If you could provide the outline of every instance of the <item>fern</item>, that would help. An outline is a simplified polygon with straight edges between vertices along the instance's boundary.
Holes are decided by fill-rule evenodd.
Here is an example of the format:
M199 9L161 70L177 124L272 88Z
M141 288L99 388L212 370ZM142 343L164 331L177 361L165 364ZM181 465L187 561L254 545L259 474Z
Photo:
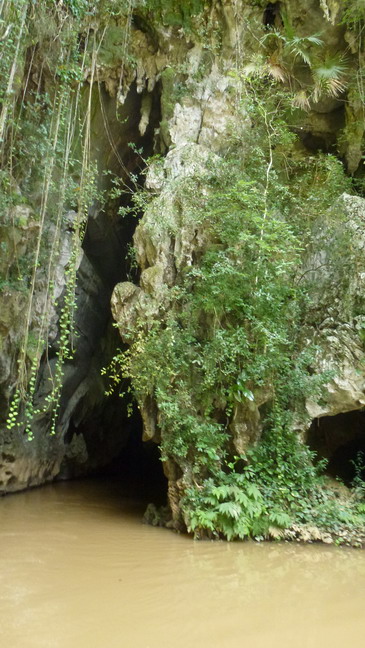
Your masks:
M242 513L242 509L240 505L236 502L224 502L218 505L218 511L226 516L237 520Z
M280 528L287 528L291 526L292 520L290 516L285 512L281 510L277 509L273 509L269 514L268 518L270 523Z
M223 485L216 487L212 489L212 496L214 497L219 501L228 497L230 493L230 486L223 484Z

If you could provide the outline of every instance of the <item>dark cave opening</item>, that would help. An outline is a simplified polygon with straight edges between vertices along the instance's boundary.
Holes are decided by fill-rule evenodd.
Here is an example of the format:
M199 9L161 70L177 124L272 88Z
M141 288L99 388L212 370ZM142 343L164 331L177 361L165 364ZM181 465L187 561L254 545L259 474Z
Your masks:
M103 88L98 100L103 103L102 116L94 124L95 149L101 153L98 161L100 189L109 197L103 205L95 203L90 210L88 223L83 243L84 259L80 267L77 290L78 300L78 312L81 316L76 352L64 384L62 399L65 410L72 414L66 422L65 440L66 452L60 476L61 480L87 476L117 482L122 495L164 507L167 500L167 480L164 474L158 445L151 441L142 441L143 427L141 415L136 407L132 417L127 416L128 398L115 393L110 396L104 394L109 382L102 376L102 369L108 366L114 355L125 348L112 320L110 300L113 289L118 282L138 280L136 271L132 272L128 252L139 217L128 211L136 186L143 187L146 159L155 152L155 137L160 121L160 88L158 83L149 97L150 112L148 124L141 134L140 122L143 103L147 90L140 94L133 83L124 104L117 110L115 100ZM119 214L119 207L127 208L126 215ZM112 192L115 186L123 188L122 193ZM123 383L122 391L128 391Z
M311 450L315 451L318 459L327 459L328 463L326 469L327 475L333 478L338 478L348 486L352 486L355 478L365 479L365 437L365 410L355 410L346 413L342 413L332 416L326 416L314 419L308 431L307 442Z
M131 417L126 417L125 408L120 402L119 414L116 409L106 402L105 411L97 416L82 423L76 428L72 421L65 439L66 443L71 441L74 435L81 436L86 445L88 457L88 476L93 478L117 482L124 497L128 497L139 500L146 504L153 503L158 506L165 506L167 502L167 487L168 483L164 473L159 446L154 441L143 441L143 423L139 412L136 408ZM108 423L111 427L112 434L105 434L105 427ZM64 480L70 477L67 473L63 475ZM75 476L72 472L72 465L68 463L71 468L71 476ZM112 397L112 401L117 399Z
M102 207L97 203L91 207L82 248L98 274L110 288L110 295L117 282L127 280L130 270L130 262L128 252L138 220L133 210L127 211L133 201L133 194L144 186L144 174L147 159L155 152L155 132L161 120L160 98L161 88L157 83L153 92L138 93L134 83L129 91L124 104L119 110L115 108L115 100L104 91L99 98L103 106L102 112L108 123L104 122L95 126L95 134L98 138L100 149L108 149L109 153L99 162L106 167L99 170L99 189L108 197ZM139 132L142 107L147 96L149 107L148 123L143 133ZM124 208L124 215L119 214L119 208ZM103 128L104 135L102 139L99 128Z
M99 473L104 477L118 481L126 495L142 500L147 504L151 502L158 506L165 506L167 502L167 488L168 482L163 470L163 466L159 447L154 441L142 441L143 428L139 413L135 413L123 431L128 433L125 437L125 445L117 456Z
M338 134L345 126L345 102L340 99L334 99L320 100L313 104L308 115L307 121L300 126L292 125L292 129L307 152L312 154L321 153L330 154L336 157L344 163L342 156L339 152ZM308 84L310 80L306 80Z
M263 18L263 23L266 28L269 29L282 26L282 20L280 14L280 2L267 3L267 5L264 11Z

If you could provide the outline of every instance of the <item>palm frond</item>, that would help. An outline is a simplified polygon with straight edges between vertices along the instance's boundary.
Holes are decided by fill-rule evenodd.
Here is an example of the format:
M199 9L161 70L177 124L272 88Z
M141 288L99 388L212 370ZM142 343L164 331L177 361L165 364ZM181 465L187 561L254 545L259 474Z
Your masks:
M304 89L297 91L294 95L292 101L293 106L302 110L307 111L310 109L310 101L308 96L305 90Z
M248 64L244 66L241 72L243 78L252 78L254 77L261 78L269 76L275 80L284 83L288 78L288 73L282 61L276 52L269 57L265 57L261 55L256 55L252 57Z
M266 57L261 54L256 54L251 57L249 62L243 67L241 73L244 78L261 77L265 76L267 73L267 61Z
M274 40L281 41L285 43L286 42L286 38L285 37L280 31L275 28L269 31L265 35L261 37L260 41L261 45L267 43L267 41Z
M268 63L267 66L267 73L276 81L283 83L287 80L288 77L284 69L281 65Z
M317 79L326 80L334 78L338 78L346 73L347 67L346 61L343 55L328 55L322 60L317 60L313 65L313 76Z
M289 75L284 63L280 56L279 57L277 52L276 52L270 56L267 60L266 65L267 72L275 81L279 81L283 83L288 79Z
M314 99L318 100L321 95L326 95L336 97L342 93L346 88L346 84L345 75L347 68L346 60L343 56L338 54L334 55L327 54L324 59L313 63L312 72L314 83Z
M286 12L282 10L281 15L282 19L284 28L285 38L287 40L291 40L295 35L295 31L290 21Z
M287 51L294 59L299 58L306 64L311 67L312 63L312 57L309 48L314 45L316 46L320 46L324 43L318 36L315 35L307 37L301 37L295 36L289 40L287 40L284 46L284 51Z
M315 45L320 47L323 46L324 42L317 34L316 34L305 37L305 39L308 44Z
M309 52L308 52L300 41L302 39L294 39L294 41L286 44L283 51L287 51L293 58L294 63L296 59L299 58L305 63L310 66L311 64L311 60Z

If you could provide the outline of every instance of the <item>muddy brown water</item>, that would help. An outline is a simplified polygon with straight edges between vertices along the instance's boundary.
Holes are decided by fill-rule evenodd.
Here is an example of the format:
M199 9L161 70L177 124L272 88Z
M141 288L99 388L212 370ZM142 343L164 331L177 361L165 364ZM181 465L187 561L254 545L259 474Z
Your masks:
M79 482L50 486L0 499L0 647L7 648L239 648L327 648L361 647L365 645L365 555L363 551L316 545L198 542L163 529L142 525L141 520L144 504L122 496L119 485L101 482Z

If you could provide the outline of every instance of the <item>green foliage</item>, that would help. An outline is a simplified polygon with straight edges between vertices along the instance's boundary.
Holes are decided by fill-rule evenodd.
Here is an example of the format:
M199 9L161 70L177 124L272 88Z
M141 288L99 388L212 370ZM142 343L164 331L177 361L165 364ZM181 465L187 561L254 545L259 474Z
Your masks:
M270 520L267 514L267 508L261 492L258 487L247 479L245 475L233 473L228 474L221 472L217 477L217 483L211 478L206 480L200 488L192 487L188 489L182 504L186 518L188 530L194 533L196 537L203 537L207 536L214 537L221 536L231 540L237 538L243 539L251 535L262 535L268 531ZM287 519L281 519L285 523Z
M60 336L56 353L57 361L42 411L49 419L51 432L55 432L65 362L72 356L73 323L75 304L75 282L80 244L84 230L87 207L96 196L94 181L95 170L89 159L89 110L81 112L80 97L87 57L79 49L79 31L81 14L86 2L56 2L52 0L42 3L9 0L1 5L1 17L6 26L1 61L3 100L0 111L0 143L3 167L0 178L0 204L4 208L2 222L5 233L14 228L14 258L4 279L14 292L27 292L27 302L23 299L24 336L18 352L18 374L7 422L7 428L26 432L31 441L33 419L41 413L34 403L40 359L47 347L47 332L49 311L52 306L56 306L54 297L55 273L60 252L65 212L71 207L77 211L73 220L72 251L68 266L65 270L66 289L59 309ZM13 208L24 203L28 207L29 222L15 222ZM35 307L35 296L39 280L43 286L44 303ZM16 242L19 238L19 250L26 241L26 252L17 260ZM26 64L23 80L20 73ZM56 83L49 83L52 76ZM38 308L36 319L33 311Z
M70 13L70 15L78 21L81 21L89 16L93 16L102 19L111 18L126 14L135 4L138 5L138 0L130 2L129 0L47 0L51 3L60 11L64 10Z
M162 449L164 456L178 457L182 461L193 461L196 471L223 458L227 434L222 425L216 422L214 412L219 405L229 416L237 403L253 399L253 387L272 381L276 372L283 372L283 356L291 355L293 334L292 323L295 313L293 278L300 246L289 225L273 211L266 215L262 190L251 181L236 178L231 161L222 166L211 179L212 193L204 205L204 212L195 216L202 219L212 241L198 265L187 269L182 283L174 291L172 308L163 322L156 321L145 336L142 332L124 357L128 364L123 368L133 381L133 387L138 400L153 396L157 401L163 438ZM231 184L227 186L229 167Z
M325 50L324 43L319 34L311 34L303 36L298 36L284 11L282 15L283 25L282 29L273 28L261 38L262 50L253 56L250 63L244 67L244 75L269 76L277 82L284 83L292 94L293 105L303 110L309 110L312 101L317 102L325 96L336 97L343 93L347 85L347 64L343 55ZM298 66L306 67L309 73L304 83L298 80L297 70ZM308 83L308 76L312 82Z
M353 479L352 485L356 490L358 494L363 498L365 497L365 483L364 479L365 473L365 456L363 452L359 451L356 456L356 460L352 460L351 464L352 463L355 471L355 475Z
M200 485L194 485L188 488L182 502L182 506L188 529L197 537L224 537L230 540L247 538L282 537L281 531L294 525L309 525L323 531L334 533L339 537L349 531L365 527L364 483L357 483L356 497L345 501L337 498L332 490L326 486L325 480L321 475L327 461L313 463L315 454L299 441L288 425L288 416L276 410L271 417L265 434L259 444L238 461L228 464L229 471L222 471L207 479ZM245 467L238 470L237 465L245 460Z
M64 5L68 9L70 10L75 17L80 18L84 16L90 6L90 2L87 0L62 0L59 2L55 0L55 4L60 6Z
M184 0L182 3L177 0L67 0L48 0L48 2L54 5L59 11L62 10L69 12L75 19L81 21L89 16L94 16L106 21L119 16L126 16L129 12L134 10L142 14L147 12L153 21L173 26L182 27L187 30L191 30L195 17L203 11L205 6L204 0Z
M194 16L195 17L203 11L205 4L204 0L185 0L182 2L178 0L145 0L145 7L156 16L158 20L163 22L164 24L179 27L181 26L188 31L192 29Z
M319 476L323 464L313 465L313 455L298 440L292 429L291 411L299 417L305 396L319 398L329 375L312 376L311 365L315 349L303 348L300 339L302 307L306 299L306 285L299 280L301 258L308 241L313 222L347 184L340 163L330 156L318 155L305 160L296 150L295 138L286 125L288 98L271 91L274 86L259 82L245 84L245 107L255 128L252 142L245 131L245 156L243 160L237 133L225 158L210 160L205 171L196 172L195 176L175 181L173 189L175 204L183 214L184 222L175 223L163 207L158 198L147 207L147 213L153 214L153 227L162 234L177 235L173 228L193 224L203 230L207 241L196 262L184 268L176 285L166 292L166 308L154 319L131 326L129 349L114 359L111 378L119 384L122 377L130 379L132 391L140 405L153 402L157 407L163 460L171 459L182 468L185 492L181 503L187 527L197 535L220 535L229 539L267 535L271 527L286 528L293 523L318 523L325 527L339 519L339 507L324 495ZM264 436L259 445L236 463L232 461L231 426L238 411L250 411L263 387L269 390Z
M365 0L342 0L343 12L342 17L343 23L351 28L360 27L363 25L365 18Z
M323 42L317 34L310 35L301 37L297 35L294 29L284 13L283 18L284 27L282 32L277 29L270 30L260 41L265 44L274 41L275 51L279 46L284 61L286 56L290 62L291 66L298 60L310 66L312 61L311 50L312 46L319 47L323 47Z
M327 53L324 58L314 61L312 71L314 82L314 89L313 96L315 101L319 99L322 96L329 96L336 97L344 91L346 87L344 82L344 78L347 68L346 61L342 55L331 55Z

